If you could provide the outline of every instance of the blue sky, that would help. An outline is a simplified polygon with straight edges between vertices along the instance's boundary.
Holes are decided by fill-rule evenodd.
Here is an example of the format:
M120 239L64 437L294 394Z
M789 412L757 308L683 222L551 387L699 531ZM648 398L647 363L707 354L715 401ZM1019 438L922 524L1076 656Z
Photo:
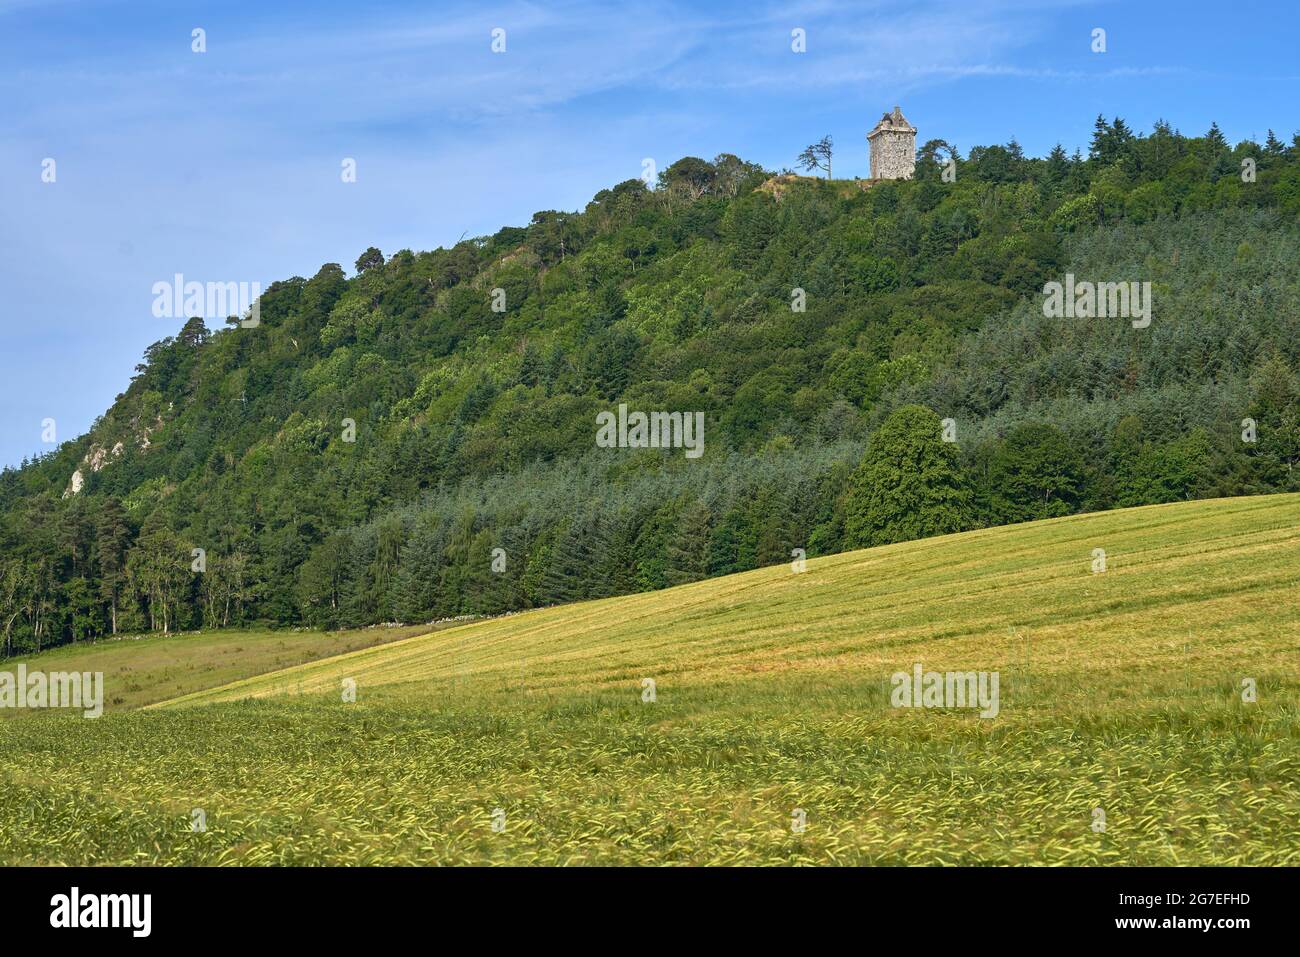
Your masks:
M1292 2L1003 2L725 3L432 3L100 2L0 0L0 465L44 452L41 420L55 418L59 442L83 433L125 387L146 345L178 330L182 320L154 318L152 285L179 273L196 280L261 282L314 273L324 261L351 265L365 247L428 249L527 221L535 209L580 209L598 189L640 175L647 156L661 168L681 156L733 152L771 168L788 167L805 144L833 134L837 177L867 174L866 132L884 110L900 103L922 138L943 137L962 149L1017 138L1028 153L1042 155L1056 142L1085 148L1095 114L1119 115L1144 132L1161 116L1186 133L1200 133L1216 120L1231 141L1300 130L1300 6ZM192 29L206 30L207 53L191 52ZM790 51L794 28L806 30L807 53ZM1091 32L1106 29L1107 52L1091 52ZM357 182L341 182L343 159L356 160ZM56 160L57 182L40 181L45 158ZM491 32L505 29L506 52L493 54Z

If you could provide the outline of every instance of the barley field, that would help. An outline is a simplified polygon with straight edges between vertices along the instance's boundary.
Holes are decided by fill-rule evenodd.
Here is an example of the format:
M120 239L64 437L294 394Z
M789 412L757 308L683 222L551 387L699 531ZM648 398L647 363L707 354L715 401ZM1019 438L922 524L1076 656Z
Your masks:
M1114 864L1300 865L1300 495L1278 495L1138 508L990 529L820 558L641 595L543 609L386 641L254 674L172 667L166 680L132 679L154 690L92 721L67 713L22 713L0 723L0 862L8 864ZM997 673L1000 699L996 718L967 707L893 707L891 675L923 670ZM78 649L27 659L27 667L77 668ZM114 654L147 658L150 638Z

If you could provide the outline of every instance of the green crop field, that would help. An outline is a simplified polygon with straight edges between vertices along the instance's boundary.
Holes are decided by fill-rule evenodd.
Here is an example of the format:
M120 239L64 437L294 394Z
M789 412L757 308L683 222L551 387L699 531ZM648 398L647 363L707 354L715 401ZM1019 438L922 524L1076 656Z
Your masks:
M1002 527L821 558L634 596L524 612L334 654L280 668L260 652L264 674L149 659L159 638L121 644L105 696L125 703L94 721L69 713L21 713L0 724L0 860L5 863L428 864L1291 864L1300 862L1300 495L1277 495L1147 507ZM997 672L1001 697L995 718L967 707L892 707L892 674L923 670ZM28 668L91 668L103 646L28 658ZM191 829L198 808L207 829Z

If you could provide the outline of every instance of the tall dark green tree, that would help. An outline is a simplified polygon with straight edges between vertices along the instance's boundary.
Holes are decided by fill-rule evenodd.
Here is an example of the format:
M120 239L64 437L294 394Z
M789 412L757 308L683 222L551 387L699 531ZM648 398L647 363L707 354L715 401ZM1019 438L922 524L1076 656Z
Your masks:
M958 531L971 525L970 491L963 478L955 444L943 441L940 417L924 406L908 405L893 412L872 436L862 460L851 482L845 505L846 543L851 547L878 545Z
M990 476L994 505L1001 521L1016 522L1059 516L1070 513L1077 507L1083 484L1083 465L1075 447L1062 431L1049 423L1025 422L1012 429L993 457Z
M126 568L127 554L131 539L131 531L125 511L117 499L110 496L101 500L96 529L96 549L98 560L99 597L107 604L111 634L116 635L118 631L118 611L126 583Z

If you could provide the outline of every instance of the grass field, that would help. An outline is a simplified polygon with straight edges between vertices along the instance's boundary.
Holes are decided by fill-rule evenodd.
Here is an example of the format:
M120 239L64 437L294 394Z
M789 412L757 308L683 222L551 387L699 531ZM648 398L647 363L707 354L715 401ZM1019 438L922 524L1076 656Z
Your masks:
M78 670L103 673L106 690L104 710L124 710L182 695L193 690L219 685L293 665L431 632L431 625L385 627L322 633L318 631L250 630L184 633L167 636L129 636L87 644L62 646L36 656L19 657L0 666L0 670L14 670L20 664L49 671ZM13 716L17 713L0 709L0 717Z
M106 696L148 706L88 720L68 714L23 714L0 725L0 863L391 863L1300 864L1300 496L1273 496L1147 507L974 532L810 560L802 574L785 565L654 593L546 609L449 628L254 675L274 662L229 671L144 664L151 639L127 644ZM890 676L921 663L926 671L978 670L1000 675L1000 712L989 720L966 708L892 708ZM83 668L102 648L65 650L28 661L28 667ZM113 685L131 675L138 688L129 699ZM192 810L204 810L207 831L191 831ZM1106 572L1092 572L1096 548L1106 550Z

